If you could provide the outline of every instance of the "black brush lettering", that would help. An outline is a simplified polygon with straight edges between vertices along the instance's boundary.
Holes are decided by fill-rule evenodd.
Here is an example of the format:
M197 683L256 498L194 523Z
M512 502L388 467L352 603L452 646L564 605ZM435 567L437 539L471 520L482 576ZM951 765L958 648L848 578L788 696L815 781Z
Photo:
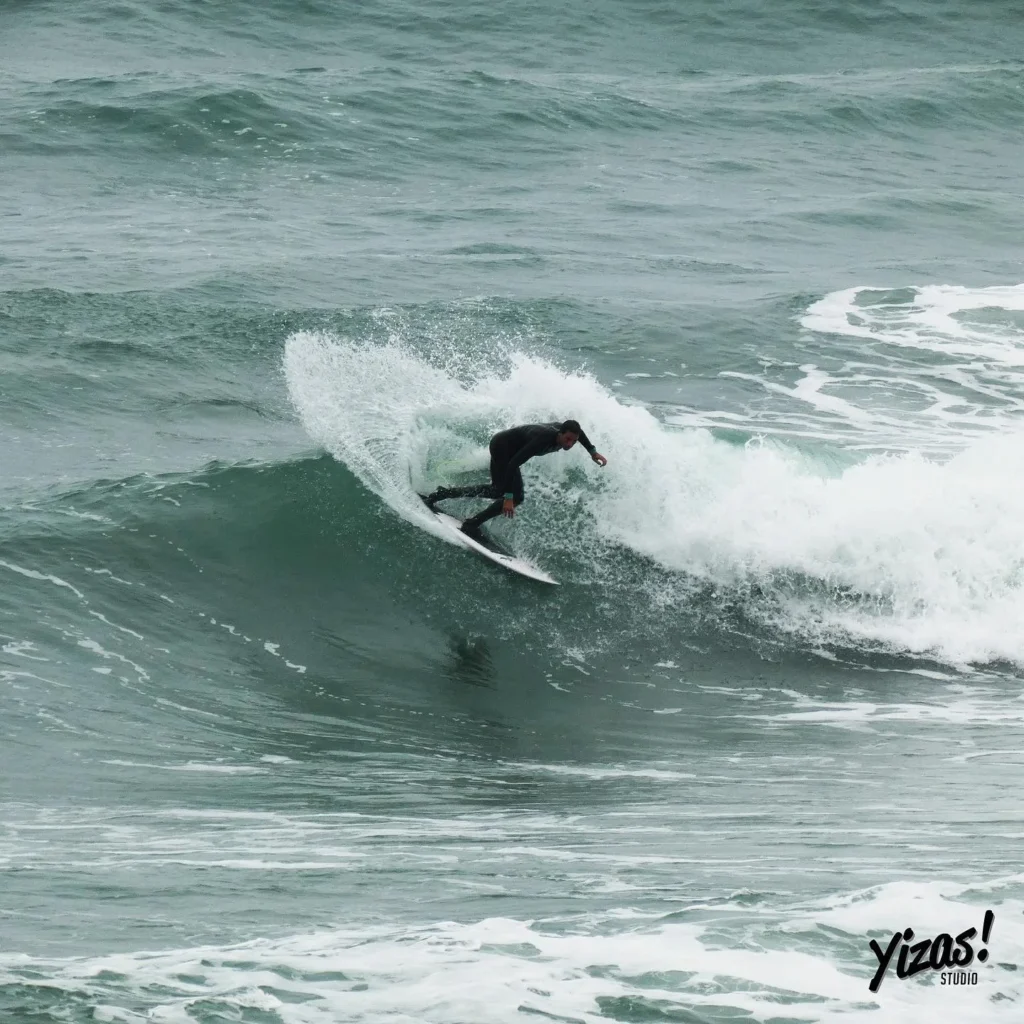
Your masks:
M879 962L879 966L869 985L870 992L877 992L893 956L902 939L901 933L895 932L884 953L876 940L870 940L870 946Z
M982 940L987 946L994 921L994 912L988 909L985 913L982 934ZM977 957L978 961L983 963L988 960L989 953L988 948L979 950Z
M910 947L910 952L913 958L909 967L906 971L906 976L912 976L922 971L930 969L931 965L928 959L928 952L932 945L932 940L925 939Z
M910 951L909 947L905 945L900 951L897 963L897 976L901 979L907 978L907 958ZM903 933L904 940L908 942L913 938L914 932L912 928L906 928Z
M941 933L932 941L929 959L929 964L932 969L940 970L945 967L953 966L952 952L953 948L953 939L948 933Z
M951 963L954 966L958 966L965 967L971 964L974 958L974 948L968 940L974 937L977 933L977 929L972 927L958 934L956 938L956 945L961 949L953 951Z

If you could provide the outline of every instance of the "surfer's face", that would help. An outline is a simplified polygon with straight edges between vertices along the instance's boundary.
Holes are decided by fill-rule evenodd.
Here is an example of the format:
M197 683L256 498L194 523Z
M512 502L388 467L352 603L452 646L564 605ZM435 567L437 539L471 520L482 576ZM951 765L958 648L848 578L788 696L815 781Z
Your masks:
M575 445L578 439L578 435L568 431L557 434L557 442L563 450L568 450Z

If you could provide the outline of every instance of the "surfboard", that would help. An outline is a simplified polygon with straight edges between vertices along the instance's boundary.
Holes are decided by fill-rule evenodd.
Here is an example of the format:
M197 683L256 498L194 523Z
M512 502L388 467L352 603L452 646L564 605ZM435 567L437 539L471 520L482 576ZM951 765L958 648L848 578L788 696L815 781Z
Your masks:
M433 511L434 517L457 542L487 559L511 571L530 579L552 585L558 585L558 581L540 569L502 549L496 542L489 538L483 544L461 532L460 528L462 524L460 520L445 513Z

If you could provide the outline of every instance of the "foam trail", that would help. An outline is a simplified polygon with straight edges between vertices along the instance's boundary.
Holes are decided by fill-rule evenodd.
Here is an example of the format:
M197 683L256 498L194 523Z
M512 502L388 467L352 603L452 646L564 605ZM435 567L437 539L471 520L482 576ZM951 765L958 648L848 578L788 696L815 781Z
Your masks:
M1024 364L1024 285L973 288L951 285L933 285L886 289L861 285L828 294L809 306L799 321L811 335L803 340L801 353L819 351L800 365L770 357L759 371L722 370L720 377L762 388L764 394L747 408L675 410L672 421L685 425L738 429L777 437L806 438L852 451L918 451L946 457L994 430L1016 430L1024 417L1024 389L1019 368Z
M899 290L855 287L829 294L810 306L800 323L810 330L881 341L894 345L932 350L947 355L967 356L1015 367L1024 366L1024 322L1019 315L1024 312L1024 285L978 288L949 285L933 285Z

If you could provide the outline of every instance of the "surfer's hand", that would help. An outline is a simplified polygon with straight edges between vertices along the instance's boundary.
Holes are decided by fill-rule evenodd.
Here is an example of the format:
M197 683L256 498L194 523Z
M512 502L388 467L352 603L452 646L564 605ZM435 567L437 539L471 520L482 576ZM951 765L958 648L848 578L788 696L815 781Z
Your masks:
M515 505L513 499L505 499L503 505L502 512L505 517L509 518L513 518L515 511Z
M603 467L607 465L607 459L601 454L595 451L591 456L592 460L600 466Z

